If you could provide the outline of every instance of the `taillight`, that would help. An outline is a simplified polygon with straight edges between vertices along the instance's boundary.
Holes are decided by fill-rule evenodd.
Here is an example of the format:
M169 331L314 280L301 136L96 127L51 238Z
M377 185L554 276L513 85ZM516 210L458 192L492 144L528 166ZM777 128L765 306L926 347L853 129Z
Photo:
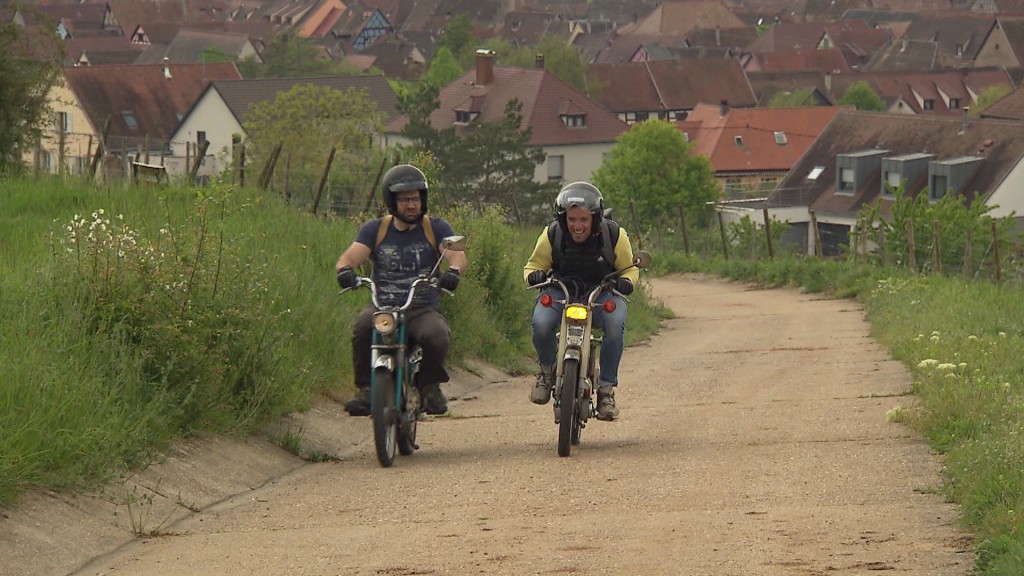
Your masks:
M544 293L539 297L539 302L542 306L549 307L553 304L554 300L552 296L548 293Z
M613 313L616 309L616 303L612 300L609 299L604 302L602 307L605 313Z

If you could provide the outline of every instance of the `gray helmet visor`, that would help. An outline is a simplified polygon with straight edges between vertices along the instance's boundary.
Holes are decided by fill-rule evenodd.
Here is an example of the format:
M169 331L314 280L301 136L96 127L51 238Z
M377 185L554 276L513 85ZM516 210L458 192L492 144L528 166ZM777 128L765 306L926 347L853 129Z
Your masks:
M399 182L392 185L388 188L392 192L418 191L427 189L427 183L421 179L417 181L405 182Z

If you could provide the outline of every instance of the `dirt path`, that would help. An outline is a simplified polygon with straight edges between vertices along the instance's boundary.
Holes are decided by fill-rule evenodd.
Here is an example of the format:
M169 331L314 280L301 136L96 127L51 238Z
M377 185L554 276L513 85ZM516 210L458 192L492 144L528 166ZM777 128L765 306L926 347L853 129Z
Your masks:
M421 451L384 470L374 460L368 419L346 418L329 405L302 417L306 446L342 456L340 461L307 465L265 444L201 442L144 473L117 496L60 503L38 496L0 522L0 574L149 575L211 575L616 574L730 576L901 574L927 576L966 576L973 561L967 536L956 528L956 510L936 494L940 462L910 429L885 421L889 408L911 404L909 372L869 338L862 311L851 301L826 300L792 290L760 290L697 276L655 279L654 292L678 314L651 343L627 350L622 369L621 421L590 423L570 458L557 457L551 408L531 405L525 399L533 378L508 379L485 369L452 383L452 416L420 425ZM62 528L45 526L52 508L64 508L60 525L84 522L74 542L60 541ZM115 548L130 523L160 534ZM124 502L151 489L157 498L137 498L133 516ZM90 545L93 553L113 550L82 565Z

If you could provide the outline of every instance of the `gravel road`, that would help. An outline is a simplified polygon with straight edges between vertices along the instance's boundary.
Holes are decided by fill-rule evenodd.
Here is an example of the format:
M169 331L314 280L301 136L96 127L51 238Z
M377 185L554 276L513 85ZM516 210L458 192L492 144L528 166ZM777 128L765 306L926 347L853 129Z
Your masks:
M166 459L125 483L94 496L34 495L0 519L0 575L158 576L567 574L735 576L898 574L920 576L967 576L973 562L970 537L957 524L958 511L938 494L941 461L914 431L885 419L888 409L913 405L910 372L870 338L860 305L786 289L764 290L689 274L652 280L653 292L677 314L650 342L627 349L621 372L619 422L590 421L570 458L558 458L552 410L526 401L532 377L508 377L485 366L460 374L450 385L452 415L420 424L420 451L385 470L375 460L368 418L348 418L330 401L291 421L293 431L302 431L306 449L338 456L338 460L310 464L258 440L207 439L184 444ZM153 535L134 539L132 530Z

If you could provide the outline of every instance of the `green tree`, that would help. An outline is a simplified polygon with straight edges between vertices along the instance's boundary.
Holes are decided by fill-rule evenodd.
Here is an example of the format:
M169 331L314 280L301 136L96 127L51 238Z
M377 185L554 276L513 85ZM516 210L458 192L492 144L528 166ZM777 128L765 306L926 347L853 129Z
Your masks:
M706 157L694 154L692 146L672 123L653 119L632 126L630 131L621 134L601 165L594 174L593 181L603 192L609 205L621 209L632 208L645 225L661 227L673 225L679 218L679 208L684 208L690 222L703 223L706 219L707 203L721 198L721 188L714 178L710 162Z
M461 59L464 53L472 54L473 49L471 32L472 28L472 22L466 14L458 14L451 19L444 27L441 34L436 43L437 49L447 48L453 56Z
M885 111L885 103L878 95L868 84L867 81L862 80L856 82L847 89L838 103L840 105L854 105L857 110L874 111Z
M335 202L350 204L360 202L355 196L365 175L377 169L381 153L373 142L373 136L379 133L382 126L382 117L375 104L364 91L350 88L344 91L310 84L297 84L289 90L278 94L274 100L262 102L254 106L245 119L244 126L250 141L254 159L264 160L277 145L281 145L283 165L287 167L289 187L313 189L317 186L332 148L336 149L331 174Z
M567 45L564 40L556 36L545 34L536 46L523 46L513 51L501 60L512 66L528 68L536 67L536 56L544 56L544 68L562 80L572 85L582 92L587 94L586 66L576 46Z
M813 95L814 88L802 88L789 92L779 92L774 95L768 103L768 108L784 108L807 107L816 105Z
M22 159L23 154L32 149L52 120L48 99L51 88L58 82L61 73L60 64L63 58L63 50L58 40L54 36L38 31L28 31L12 23L0 24L0 175L20 172L25 168Z
M351 66L333 61L327 56L310 40L299 37L292 32L275 35L261 54L262 62L254 58L244 59L236 63L243 78L289 78L338 76L359 74L358 70Z
M450 83L464 73L463 69L453 55L450 49L446 47L442 47L435 52L434 56L430 62L428 71L421 76L421 81L436 87L441 88Z

